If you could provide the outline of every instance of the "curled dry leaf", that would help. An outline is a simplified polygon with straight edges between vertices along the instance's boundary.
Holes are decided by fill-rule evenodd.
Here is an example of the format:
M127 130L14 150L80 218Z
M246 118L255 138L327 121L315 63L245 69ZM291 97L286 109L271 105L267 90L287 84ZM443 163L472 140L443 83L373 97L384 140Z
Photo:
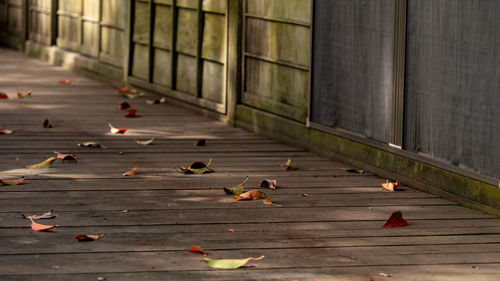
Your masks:
M44 225L36 223L31 217L27 217L31 222L31 226L32 230L37 231L46 231L51 229L55 227L52 225Z
M350 168L352 169L346 169L346 173L347 172L353 173L364 174L364 170L360 169Z
M162 104L166 103L166 98L164 97L159 100L157 99L155 100L151 100L147 99L146 102L146 103L151 105L156 104Z
M121 94L136 94L137 92L137 90L125 87L121 88L117 91Z
M214 260L206 258L202 260L209 266L213 268L226 269L236 269L245 265L250 261L252 260L257 261L262 259L266 256L262 256L258 258L255 258L251 257L244 259L220 259Z
M12 186L17 185L21 183L25 180L24 176L23 178L17 179L0 179L0 185L10 185Z
M287 160L288 161L280 165L280 167L285 167L285 170L288 171L294 171L298 169L296 167L292 167L291 164L291 160L290 158Z
M141 141L137 139L134 138L137 144L145 145L149 145L153 143L155 139L155 137L152 138L148 140L142 141Z
M17 92L17 97L18 99L22 99L30 97L32 93L32 90L29 90L28 92L24 94L20 92Z
M43 127L46 128L52 128L52 124L50 123L48 119L45 119L43 122Z
M191 253L199 253L204 255L205 256L209 255L208 254L207 252L203 250L200 246L192 246L189 251Z
M58 81L58 84L61 85L70 85L74 84L74 82L70 80L62 80Z
M58 155L56 156L59 161L64 162L62 161L74 162L78 162L77 158L75 154L69 155L71 154L62 154L56 151L53 151L53 152Z
M127 109L131 107L129 103L127 102L122 102L118 107L118 109L123 110Z
M404 220L403 215L401 211L396 211L398 212L393 212L389 218L386 222L382 227L384 228L389 227L403 227L409 225L407 221Z
M275 180L264 179L259 183L259 187L265 188L269 188L275 190L277 186L277 181Z
M122 174L122 176L132 176L136 174L138 169L138 167L134 167L133 169Z
M111 123L108 123L108 124L110 128L110 132L113 134L123 134L128 130L125 128L120 128L120 129L113 127Z
M244 192L244 188L243 184L247 182L248 181L248 177L246 177L244 181L236 186L228 188L224 187L223 188L224 192L227 194L234 194L238 195Z
M8 95L6 93L2 92L0 92L0 99L8 99Z
M383 188L390 191L396 191L398 188L400 184L400 182L398 181L394 182L396 183L390 182L387 180L386 183L383 183L381 184L382 188Z
M126 97L130 99L135 99L144 96L144 93L140 92L137 91L137 90L129 88L122 88L118 90L119 93Z
M51 157L40 163L30 165L26 166L23 167L26 168L33 169L42 168L50 168L53 163L53 162L57 160L57 157ZM18 158L16 158L16 161L22 166L20 163Z
M14 130L10 130L5 128L1 128L0 126L0 134L11 134L15 131Z
M137 109L133 108L131 108L127 114L124 116L128 118L132 118L139 117L135 114L137 113Z
M78 143L79 148L80 147L84 147L99 148L106 148L106 147L96 142L84 142L82 143Z
M202 139L198 140L194 142L194 146L205 146L206 142L206 141L205 139Z
M239 201L246 200L256 200L265 198L269 197L267 194L259 190L250 190L252 191L248 191L235 196L235 199Z
M209 168L210 163L211 165L212 159L210 159L208 163L208 164L205 165L203 162L195 162L189 167L185 167L178 165L176 168L181 172L185 174L199 174L210 173L214 171L213 169Z
M37 219L51 219L57 217L55 216L57 215L53 214L53 210L51 210L41 215L33 215L27 216L23 214L22 216L27 219L31 219L30 218L34 220Z
M73 239L78 241L79 242L85 242L94 241L99 239L105 235L103 234L81 234L74 236L74 238Z

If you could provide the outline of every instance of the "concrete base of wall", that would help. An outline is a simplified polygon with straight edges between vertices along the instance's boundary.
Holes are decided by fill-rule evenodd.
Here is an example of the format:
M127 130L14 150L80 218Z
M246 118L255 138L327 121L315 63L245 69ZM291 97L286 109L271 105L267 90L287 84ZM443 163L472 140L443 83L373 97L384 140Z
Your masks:
M448 170L431 164L420 155L388 147L384 149L307 127L304 124L261 111L244 105L238 105L236 113L236 125L263 135L282 140L288 143L304 147L316 153L343 161L392 180L398 180L403 183L432 194L438 195L465 206L491 214L500 216L500 187L464 175L467 171L463 173Z
M58 47L45 45L30 40L25 42L25 53L30 56L42 59L42 60L54 65L61 66L65 68L91 77L100 80L106 81L118 85L123 85L123 70L120 68L100 61L95 58L87 57L77 53L61 49Z

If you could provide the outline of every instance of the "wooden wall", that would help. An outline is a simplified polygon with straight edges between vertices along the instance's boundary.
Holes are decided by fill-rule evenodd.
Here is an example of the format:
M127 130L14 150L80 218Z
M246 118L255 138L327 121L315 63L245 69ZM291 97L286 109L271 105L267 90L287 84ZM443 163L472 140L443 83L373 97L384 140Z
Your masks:
M8 46L16 48L22 49L23 44L26 37L26 27L25 4L25 0L0 0L0 41Z
M220 113L226 113L225 75L226 63L226 45L227 21L226 14L227 6L226 1L216 0L184 0L156 1L134 0L132 7L133 12L130 80L132 84L156 89L181 100L201 106Z
M242 103L265 111L305 123L307 115L307 99L309 80L311 21L311 0L245 0L243 14L244 35L243 52L243 90L241 98Z

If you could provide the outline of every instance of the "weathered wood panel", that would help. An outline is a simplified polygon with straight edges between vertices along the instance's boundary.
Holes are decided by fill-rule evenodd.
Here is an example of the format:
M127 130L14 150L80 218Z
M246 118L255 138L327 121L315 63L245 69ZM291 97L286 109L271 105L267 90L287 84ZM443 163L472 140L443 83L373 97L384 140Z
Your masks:
M171 52L156 48L154 51L154 60L153 79L153 83L158 83L158 84L170 87L171 85L171 69L172 59Z
M311 0L246 0L246 11L251 14L275 18L278 19L285 19L304 22L305 23L310 23L311 5Z
M178 15L176 51L184 54L188 54L193 56L197 55L198 29L198 17L197 12L192 10L178 8Z
M203 86L202 91L202 97L215 102L220 103L224 103L225 98L223 89L224 75L224 65L204 60L203 63L203 77L202 82Z
M198 7L198 0L176 0L176 5L179 7L195 9L199 8Z
M28 23L29 21L28 30L28 36L30 40L38 41L38 42L46 44L51 44L52 38L52 25L51 12L53 8L51 4L53 2L50 0L38 0L36 1L29 1L30 5L28 9L29 16Z
M495 177L500 178L500 106L500 62L499 58L500 42L500 2L488 0L482 1L453 1L411 0L408 7L407 72L405 123L405 149L422 153L454 165Z
M171 50L172 48L172 7L170 6L156 5L155 10L154 34L153 41L153 46Z
M225 37L226 19L224 15L205 13L204 18L204 27L203 32L202 51L201 55L203 59L204 58L216 61L223 63L225 62L225 50L226 42Z
M101 50L99 58L103 61L114 65L120 67L123 65L124 47L125 42L124 37L123 30L120 30L113 27L103 26L101 28Z
M388 143L390 139L390 128L392 84L393 33L395 2L383 0L374 1L350 0L341 0L337 1L319 1L315 3L313 65L311 108L311 120L326 126L345 129L380 141Z
M177 89L181 91L192 95L196 95L197 87L197 75L196 77L197 69L197 62L196 58L179 54L177 56L177 70L176 81Z
M221 13L226 13L226 7L227 5L226 0L203 0L202 5L202 9L203 11L207 11Z
M102 24L109 26L113 26L118 29L124 29L126 24L126 19L125 12L128 6L121 0L101 0L102 10Z
M98 55L99 49L99 34L100 36L99 24L98 22L84 21L83 20L82 27L83 31L82 47L81 52L95 57Z
M70 50L79 51L81 46L80 47L81 25L82 23L80 18L77 16L71 16L59 14L58 17L58 32L57 45L63 48L70 49Z
M148 75L149 71L148 69L149 65L148 60L148 55L149 49L147 46L140 44L134 44L133 56L132 69L132 76L140 78L146 80L149 78Z

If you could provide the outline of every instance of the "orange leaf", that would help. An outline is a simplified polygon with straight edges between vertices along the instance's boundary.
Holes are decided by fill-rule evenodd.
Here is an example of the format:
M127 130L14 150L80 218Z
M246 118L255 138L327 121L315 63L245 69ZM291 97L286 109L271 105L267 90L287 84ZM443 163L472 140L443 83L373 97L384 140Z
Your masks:
M104 236L104 234L79 234L81 235L77 235L72 238L79 241L77 242L82 242L93 241L97 240Z
M123 134L128 130L125 128L121 128L119 129L112 126L111 123L108 123L108 124L110 128L110 132L113 134Z
M6 93L2 92L0 92L0 99L8 99L8 95Z
M230 229L228 231L235 233L234 232L236 231L234 229Z
M61 85L70 85L74 84L74 82L69 80L62 80L58 81L58 84Z
M199 253L204 255L205 256L209 255L208 254L207 252L203 250L200 246L192 246L189 251L191 253Z
M125 115L125 117L132 118L137 117L136 113L137 111L137 109L133 108L131 108L128 113L129 114Z
M129 103L127 102L122 102L118 107L118 109L123 110L131 107Z
M14 130L10 130L5 128L1 128L0 126L0 134L11 134L15 131Z
M390 191L396 191L400 184L400 183L401 182L397 181L395 183L387 181L388 182L384 183L381 184L382 188L383 188Z
M138 167L134 167L133 169L129 171L122 174L122 176L132 176L136 174L137 172Z
M409 225L404 219L401 211L396 211L398 212L393 212L389 218L386 222L382 227L384 228L389 227L403 227Z
M248 191L235 196L235 199L239 201L244 200L255 200L262 199L267 197L266 194L258 190L250 190L252 191Z
M266 180L262 180L259 184L259 187L265 188L269 188L275 190L277 186L277 181L275 180L264 179Z
M32 230L37 231L46 231L51 229L55 227L52 225L45 225L39 224L35 222L29 216L28 218L32 222L31 226Z
M120 88L118 91L119 93L124 94L136 94L137 92L137 90L129 88L123 87L125 88Z

